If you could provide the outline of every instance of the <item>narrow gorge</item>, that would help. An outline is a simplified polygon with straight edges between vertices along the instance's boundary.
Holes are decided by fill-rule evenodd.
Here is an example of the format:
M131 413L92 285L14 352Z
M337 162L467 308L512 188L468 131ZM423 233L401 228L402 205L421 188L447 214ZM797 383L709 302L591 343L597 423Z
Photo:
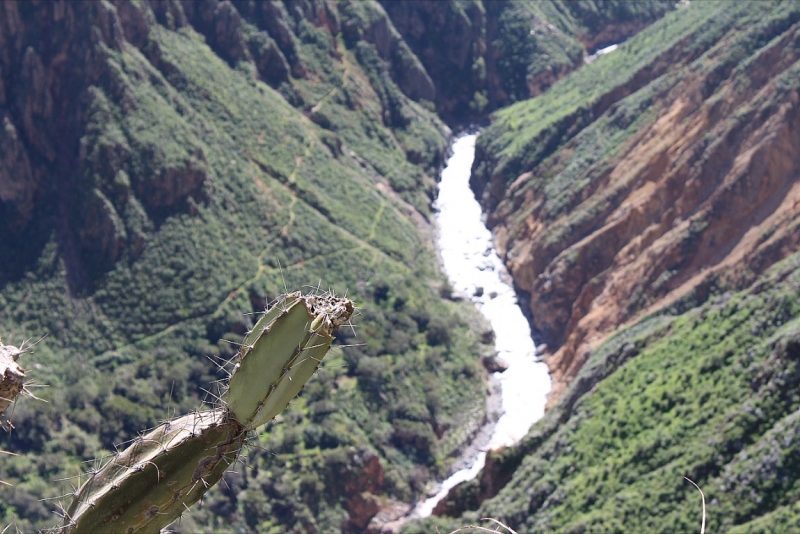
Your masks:
M795 467L800 377L798 362L800 273L799 258L798 76L800 17L797 4L765 3L757 13L746 3L686 3L615 49L554 84L544 95L500 110L479 138L471 183L482 202L500 254L526 299L537 338L546 342L545 358L555 380L546 415L516 447L490 454L482 474L452 491L442 512L460 519L432 519L408 532L453 528L481 517L497 517L519 531L671 532L698 528L694 489L681 478L690 477L706 491L709 528L727 532L795 532L798 526Z
M545 364L536 360L535 348L527 320L519 306L510 276L495 251L491 234L484 224L481 209L468 183L474 158L476 134L458 136L453 145L453 153L442 173L436 202L437 245L444 269L457 296L472 302L492 326L495 355L485 359L485 366L492 374L488 398L489 423L455 465L464 465L444 481L436 494L416 506L413 516L428 517L456 484L473 479L484 466L487 451L514 445L527 433L533 423L542 417L550 387L550 378Z

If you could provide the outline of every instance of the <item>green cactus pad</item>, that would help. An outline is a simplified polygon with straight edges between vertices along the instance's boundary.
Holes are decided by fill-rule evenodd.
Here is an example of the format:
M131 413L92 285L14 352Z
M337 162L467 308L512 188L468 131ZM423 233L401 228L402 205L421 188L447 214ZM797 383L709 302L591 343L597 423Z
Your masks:
M348 320L353 312L353 305L349 300L328 295L318 296L303 296L297 292L283 297L262 316L244 340L225 400L233 416L249 429L256 428L270 421L286 407L318 368L332 341L332 333Z
M90 478L78 491L66 513L62 534L133 533L157 533L176 519L217 482L225 471L235 460L246 438L246 430L230 416L224 407L210 411L193 413L163 424L137 440Z

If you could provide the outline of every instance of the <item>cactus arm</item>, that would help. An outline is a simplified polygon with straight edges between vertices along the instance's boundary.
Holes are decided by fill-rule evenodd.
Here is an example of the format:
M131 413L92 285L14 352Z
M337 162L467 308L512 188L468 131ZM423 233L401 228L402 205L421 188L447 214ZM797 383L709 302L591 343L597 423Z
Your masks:
M310 296L293 293L284 296L261 317L244 341L222 405L214 410L192 413L162 424L138 439L99 470L78 490L65 514L60 534L95 534L99 533L154 534L175 520L221 478L224 472L236 459L250 431L266 423L283 410L318 368L333 339L333 332L348 320L354 310L351 300L330 295Z
M278 317L286 312L300 300L302 296L298 291L280 296L259 319L256 324L246 335L242 345L244 347L252 346L263 334L263 329L274 322ZM242 350L238 356L240 361L242 357Z
M234 417L243 424L253 427L256 420L266 422L279 413L297 392L286 400L284 395L278 396L278 384L282 384L280 391L286 394L288 389L283 383L295 381L291 374L293 361L309 340L311 323L314 318L309 313L302 300L290 298L276 304L271 311L277 308L281 310L278 314L265 314L256 324L250 334L246 337L239 354L239 360L231 378L225 400ZM283 406L278 406L284 399ZM267 399L271 402L265 406Z
M234 417L250 429L256 428L270 421L285 408L289 401L294 398L319 367L333 340L332 333L353 313L352 302L339 302L329 297L303 297L296 293L286 296L258 321L243 343L236 368L230 380L229 388L225 399Z
M235 460L245 440L246 432L242 426L229 417L224 407L210 411L193 413L163 424L137 440L125 451L117 455L85 484L75 496L66 516L72 521L64 526L63 532L122 533L156 534L202 497L205 492L219 480L224 472Z
M252 420L251 427L256 428L269 422L285 408L289 401L295 397L318 369L324 356L330 347L333 338L314 332L306 341L302 349L298 351L286 369L285 375L277 382L274 391L266 397L262 407Z

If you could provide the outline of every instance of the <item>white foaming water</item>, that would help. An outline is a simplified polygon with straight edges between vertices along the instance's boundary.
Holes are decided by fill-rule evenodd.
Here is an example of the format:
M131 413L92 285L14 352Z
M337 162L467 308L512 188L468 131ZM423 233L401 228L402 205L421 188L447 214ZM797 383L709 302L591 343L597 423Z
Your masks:
M542 416L551 384L546 364L536 361L534 345L528 323L518 305L509 274L494 249L491 233L483 223L481 209L469 186L469 181L477 134L462 136L454 142L452 156L442 174L437 201L438 244L445 270L456 293L470 299L491 324L496 334L495 346L499 356L509 366L505 372L494 374L502 386L502 412L489 442L488 450L517 443ZM417 517L428 517L437 503L457 484L475 477L484 465L486 454L485 450L479 452L470 466L455 473L443 482L440 492L418 505L413 514Z
M597 49L594 54L584 57L584 62L587 64L592 62L602 55L607 54L616 50L620 46L617 44L613 44L601 49Z

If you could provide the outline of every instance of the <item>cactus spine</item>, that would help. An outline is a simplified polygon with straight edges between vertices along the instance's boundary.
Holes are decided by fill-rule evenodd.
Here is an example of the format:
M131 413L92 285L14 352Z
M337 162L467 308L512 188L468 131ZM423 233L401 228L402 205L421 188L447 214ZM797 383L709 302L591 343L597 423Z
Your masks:
M304 295L292 293L281 297L259 320L243 342L221 406L211 410L192 413L164 423L135 441L98 471L78 490L65 514L60 534L101 533L157 533L176 519L220 479L227 468L236 460L249 432L270 421L288 405L318 368L333 339L334 331L349 319L353 312L352 301L330 295Z

